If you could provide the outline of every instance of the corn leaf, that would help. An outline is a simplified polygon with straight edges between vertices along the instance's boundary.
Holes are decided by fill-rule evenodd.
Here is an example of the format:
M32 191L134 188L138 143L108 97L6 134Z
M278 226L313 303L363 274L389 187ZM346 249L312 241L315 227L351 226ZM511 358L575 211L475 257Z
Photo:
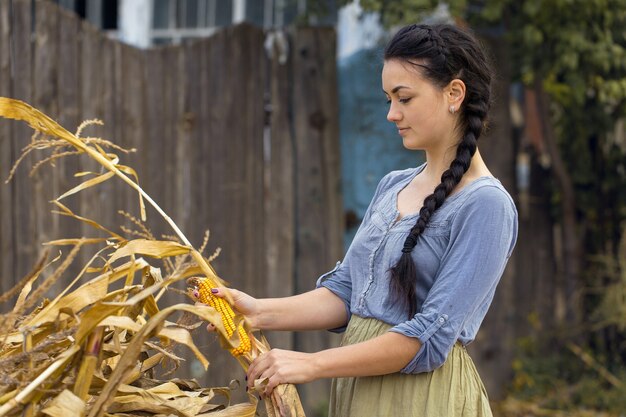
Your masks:
M114 252L109 258L109 262L112 263L121 258L133 255L135 254L148 256L154 258L162 259L163 258L187 254L190 252L190 248L173 241L156 241L144 239L139 239L130 241Z
M82 417L86 409L86 403L70 391L66 389L64 390L47 405L41 412L51 417Z
M56 199L59 201L69 196L86 189L106 181L114 176L114 172L107 172L94 178L88 180L69 190Z

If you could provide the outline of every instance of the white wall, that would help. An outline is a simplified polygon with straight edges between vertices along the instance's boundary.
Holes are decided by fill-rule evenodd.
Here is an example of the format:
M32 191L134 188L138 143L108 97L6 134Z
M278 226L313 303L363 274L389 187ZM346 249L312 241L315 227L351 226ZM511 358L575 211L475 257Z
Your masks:
M152 13L152 0L119 0L119 9L118 13L119 19L118 23L119 29L119 39L123 42L142 48L146 48L150 46L150 32Z
M356 0L352 4L342 7L339 11L337 26L338 37L337 44L337 56L339 60L353 54L359 50L372 48L377 44L385 33L380 23L378 14L369 13L366 15L362 16L362 9Z

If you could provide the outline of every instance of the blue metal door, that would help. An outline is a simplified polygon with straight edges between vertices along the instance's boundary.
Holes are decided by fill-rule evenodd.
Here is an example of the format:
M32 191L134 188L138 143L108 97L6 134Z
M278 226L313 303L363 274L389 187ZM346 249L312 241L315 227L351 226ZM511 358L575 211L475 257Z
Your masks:
M344 245L347 250L369 204L380 179L388 172L417 166L424 161L424 153L405 149L394 125L386 119L388 107L381 83L382 52L380 48L361 50L338 61L341 155L343 198L346 223L346 232L344 238Z

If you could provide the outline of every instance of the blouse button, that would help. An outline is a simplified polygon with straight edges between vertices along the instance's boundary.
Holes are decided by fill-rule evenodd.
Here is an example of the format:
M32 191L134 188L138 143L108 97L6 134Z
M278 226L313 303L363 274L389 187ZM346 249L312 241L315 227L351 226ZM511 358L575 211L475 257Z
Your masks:
M445 321L446 320L442 317L441 316L438 320L442 325Z

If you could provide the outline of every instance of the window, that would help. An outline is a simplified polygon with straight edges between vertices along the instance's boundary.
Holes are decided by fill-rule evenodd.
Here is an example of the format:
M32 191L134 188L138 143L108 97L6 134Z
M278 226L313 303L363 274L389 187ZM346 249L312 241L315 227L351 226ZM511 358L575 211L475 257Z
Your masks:
M212 34L217 28L231 24L233 20L233 4L238 0L153 0L153 15L150 36L153 44L179 43L186 39L208 36Z
M187 39L210 36L218 28L245 21L264 28L280 28L295 23L307 22L312 25L335 25L337 21L337 0L54 0L57 4L73 11L96 26L106 31L112 36L124 36L126 41L140 46L171 44L178 44ZM126 34L132 31L134 36L127 38Z
M310 24L333 25L337 22L337 11L336 0L160 0L153 0L153 15L151 33L152 44L180 43L186 39L211 35L217 28L245 21L264 28L284 27L295 22L300 18L306 18Z
M118 0L53 0L59 5L74 12L82 18L87 20L97 27L114 35L118 28Z

